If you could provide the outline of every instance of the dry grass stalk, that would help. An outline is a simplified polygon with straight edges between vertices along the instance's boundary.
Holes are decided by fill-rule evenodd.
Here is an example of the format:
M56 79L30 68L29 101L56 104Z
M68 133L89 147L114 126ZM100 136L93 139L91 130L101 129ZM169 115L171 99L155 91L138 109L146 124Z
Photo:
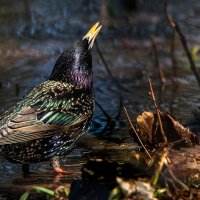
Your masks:
M129 123L132 129L136 135L140 143L144 149L150 159L152 159L152 158L145 146L142 142L138 134L131 121L130 117L126 108L124 106L125 113L127 117Z
M177 31L173 30L171 44L170 55L171 53L171 61L173 69L173 79L177 78L178 77L178 73L177 64L175 56L175 51L176 37L176 32Z
M162 121L161 122L160 109L159 110L158 106L156 102L156 99L154 93L151 81L148 76L149 85L150 89L150 94L152 98L155 108L157 113L159 125L160 125L160 130L165 144L166 142L167 144L167 139L164 132Z
M156 170L155 175L153 179L153 185L157 185L157 184L159 177L160 173L162 170L165 163L167 163L167 157L169 152L167 148L164 148L163 152L162 153L160 161L158 165L158 168Z
M161 65L160 67L160 62L158 54L158 52L155 40L152 36L151 39L151 41L154 55L155 59L155 65L156 67L159 71L160 82L163 83L165 82L165 79L163 71Z

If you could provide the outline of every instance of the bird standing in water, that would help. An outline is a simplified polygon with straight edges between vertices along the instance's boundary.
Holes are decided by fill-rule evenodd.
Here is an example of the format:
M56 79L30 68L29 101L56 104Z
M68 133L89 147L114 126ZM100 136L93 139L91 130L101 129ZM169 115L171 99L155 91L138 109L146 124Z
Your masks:
M76 142L87 130L93 114L94 104L93 82L92 67L92 59L91 50L95 40L101 28L97 22L81 40L74 43L72 47L64 51L60 56L55 64L49 79L32 90L20 101L13 107L4 113L0 119L0 154L9 160L14 162L18 162L22 163L22 169L25 173L29 171L29 164L31 163L49 160L55 172L65 172L60 168L59 157L68 153L74 148Z

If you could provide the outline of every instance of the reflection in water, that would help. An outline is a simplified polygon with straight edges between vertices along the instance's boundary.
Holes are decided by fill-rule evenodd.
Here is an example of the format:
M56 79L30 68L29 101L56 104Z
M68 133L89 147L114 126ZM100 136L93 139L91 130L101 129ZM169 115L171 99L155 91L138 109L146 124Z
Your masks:
M88 135L82 140L74 151L63 160L74 173L57 178L51 170L48 163L38 163L31 165L31 170L38 173L23 178L20 164L10 163L2 159L0 173L0 193L7 193L11 184L15 190L28 188L34 184L40 184L48 186L65 182L70 183L73 177L79 176L81 164L86 162L88 155L95 150L106 149L111 152L110 159L120 159L118 152L122 144L128 142L129 135L127 130L126 119L122 113L116 121L116 116L119 111L120 97L123 96L123 103L134 117L145 110L152 108L148 93L148 87L145 74L154 74L155 69L153 65L152 49L150 39L150 34L158 37L157 47L159 52L160 61L167 79L165 87L159 90L159 80L155 77L154 84L154 89L159 100L159 104L163 111L169 112L186 123L193 117L192 110L200 106L200 101L199 89L194 78L187 69L181 68L179 78L175 83L171 83L173 71L170 61L170 38L170 28L166 25L162 11L162 1L157 0L153 5L152 0L144 1L135 1L137 5L134 12L126 11L126 5L122 5L124 0L112 1L65 0L52 1L43 1L39 0L29 1L9 1L1 1L0 12L0 71L0 109L1 113L22 97L25 93L38 84L47 79L58 56L63 49L69 47L72 42L84 34L90 25L97 21L102 20L104 27L99 38L99 46L113 74L123 87L118 87L112 80L106 71L97 52L94 52L94 70L96 99L99 104L96 108L92 126ZM179 11L176 17L184 31L191 41L191 46L198 41L197 29L199 18L200 3L196 1L192 3L176 1L171 7L172 13ZM177 42L174 52L178 59L179 66L187 66L185 55ZM136 147L127 144L126 149L131 150ZM103 112L100 106L104 109L110 118ZM187 8L187 13L182 12Z

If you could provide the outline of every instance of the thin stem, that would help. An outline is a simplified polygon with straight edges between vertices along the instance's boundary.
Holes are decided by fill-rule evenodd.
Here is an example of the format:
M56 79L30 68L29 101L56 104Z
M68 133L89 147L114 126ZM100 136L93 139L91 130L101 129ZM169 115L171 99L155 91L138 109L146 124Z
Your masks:
M167 139L165 135L161 119L160 112L160 111L157 105L156 100L153 89L151 81L149 77L147 77L149 82L150 92L150 94L152 98L154 104L157 114L160 127L160 130L165 143L167 143Z
M165 82L165 79L163 71L160 65L160 60L159 59L158 52L155 40L152 36L151 38L152 46L155 59L155 65L156 67L159 71L160 82L163 83Z
M187 57L190 64L190 67L200 87L200 77L196 66L194 61L192 57L192 55L188 47L186 38L185 37L183 33L182 33L180 28L177 22L173 19L171 15L169 15L167 8L168 2L169 1L165 0L164 5L164 9L165 15L169 24L173 30L175 30L177 34L178 34L180 39L185 52Z
M175 57L175 50L176 36L176 32L177 31L173 30L171 44L170 55L171 53L171 61L173 69L173 81L176 77L177 79L178 74L177 63Z
M165 149L163 150L161 158L157 169L156 170L153 180L153 184L154 186L157 185L158 180L160 175L161 170L162 170L165 163L167 162L168 150L167 148L163 148Z
M168 166L168 170L170 174L174 181L175 181L180 185L187 191L189 191L189 187L183 183L183 182L179 180L169 168Z
M127 117L129 123L132 129L136 135L140 143L144 149L150 159L152 159L151 155L149 153L141 140L138 134L131 121L130 117L126 108L124 106L125 113Z
M97 40L95 40L95 43L96 49L99 55L102 62L103 63L106 70L109 75L118 87L126 91L128 91L128 89L122 86L119 82L113 75L104 57L99 47Z
M98 103L96 99L95 102L95 103L106 117L107 119L111 120L111 117L110 116L104 109L101 105L101 104Z

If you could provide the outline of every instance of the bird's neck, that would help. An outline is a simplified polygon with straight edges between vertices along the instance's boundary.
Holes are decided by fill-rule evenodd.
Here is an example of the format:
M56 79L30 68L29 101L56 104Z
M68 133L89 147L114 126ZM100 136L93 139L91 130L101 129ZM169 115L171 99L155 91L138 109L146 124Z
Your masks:
M75 86L76 87L84 89L89 90L93 88L93 76L92 72L84 73L80 73L80 72L76 70L71 70L70 72L59 70L61 71L57 71L53 73L52 73L49 79L50 80L58 81L61 82L65 83L69 83Z
M68 77L69 81L69 82L73 82L71 83L81 88L90 89L92 89L93 85L93 76L92 72L84 73L81 72L77 70L73 70L70 72L70 76Z

